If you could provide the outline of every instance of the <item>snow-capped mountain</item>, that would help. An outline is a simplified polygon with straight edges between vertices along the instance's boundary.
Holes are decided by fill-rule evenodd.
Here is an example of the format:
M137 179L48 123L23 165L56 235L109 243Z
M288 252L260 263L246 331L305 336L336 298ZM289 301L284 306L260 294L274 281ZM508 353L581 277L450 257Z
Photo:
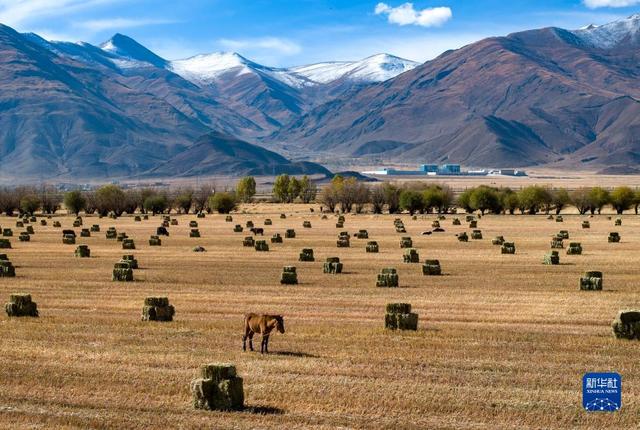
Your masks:
M572 32L576 36L585 44L594 48L607 49L611 49L616 47L625 41L637 44L640 42L640 14L636 14L627 18L599 26L592 24Z
M169 69L183 77L197 84L209 84L251 73L268 76L290 86L297 88L308 87L327 84L344 79L360 83L383 82L416 67L419 63L386 54L379 54L357 61L326 62L288 68L275 68L261 65L251 61L236 53L219 52L210 54L198 55L187 59L170 62Z
M382 82L395 77L400 74L415 68L419 63L397 57L387 54L378 54L359 61L349 62L328 62L290 68L288 72L305 77L317 84L327 84L345 78L353 81L366 82Z

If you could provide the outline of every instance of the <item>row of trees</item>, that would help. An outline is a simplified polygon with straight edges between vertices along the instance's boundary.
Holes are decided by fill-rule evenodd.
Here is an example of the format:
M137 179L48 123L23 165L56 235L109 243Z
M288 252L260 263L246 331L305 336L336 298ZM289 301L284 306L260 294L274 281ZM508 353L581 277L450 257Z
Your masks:
M412 182L401 185L391 183L367 184L352 177L346 178L338 175L318 193L316 185L306 176L299 179L285 175L279 175L273 184L273 197L274 201L290 203L298 200L304 203L318 201L330 212L362 212L366 209L374 213L407 211L413 213L447 212L457 206L469 212L514 213L530 214L560 212L568 206L574 206L580 214L600 213L604 207L611 206L618 214L633 208L637 214L640 207L640 191L624 186L618 187L610 191L600 187L581 188L571 191L562 188L556 189L535 185L516 190L504 187L479 186L465 190L456 199L451 189L446 185ZM240 180L233 191L221 191L211 184L196 188L184 187L169 191L148 188L136 190L125 190L116 185L105 185L94 191L71 191L63 194L51 186L0 188L0 211L12 216L16 212L23 214L32 214L38 211L48 214L54 213L64 205L69 212L77 214L81 212L105 215L112 212L118 215L137 212L158 214L174 210L179 213L216 212L227 213L236 209L239 202L251 202L256 193L256 179L249 176Z
M499 188L484 186L479 186L465 191L457 199L458 206L468 211L473 211L514 214L518 211L523 214L549 213L554 212L558 215L565 207L574 206L580 214L592 213L590 214L600 213L604 207L611 206L619 215L633 207L637 214L640 206L640 191L636 191L626 186L621 186L609 191L601 187L580 188L570 192L564 188L552 189L541 186L530 186L517 191L506 188Z

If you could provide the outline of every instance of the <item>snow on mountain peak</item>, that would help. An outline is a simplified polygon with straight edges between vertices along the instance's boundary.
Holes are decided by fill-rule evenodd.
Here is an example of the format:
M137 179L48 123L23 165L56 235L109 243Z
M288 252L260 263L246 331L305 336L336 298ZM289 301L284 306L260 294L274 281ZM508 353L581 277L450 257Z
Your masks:
M392 56L388 54L377 54L359 61L351 62L332 62L318 63L304 66L294 67L288 70L294 73L305 77L316 83L325 84L344 78L354 81L367 82L382 82L394 77L417 66L418 63Z
M159 67L166 67L167 61L157 55L130 37L117 33L112 38L100 45L101 50L122 58L113 61L120 67L131 67L142 66L146 63Z
M235 52L218 52L209 54L202 54L181 60L172 61L169 67L172 71L188 80L200 83L206 83L213 81L226 74L232 73L236 76L252 73L251 66L254 64Z
M615 47L625 40L630 40L636 42L640 42L640 14L634 14L627 18L598 26L592 24L586 27L573 31L573 34L577 36L584 43L590 46L603 49L610 49Z

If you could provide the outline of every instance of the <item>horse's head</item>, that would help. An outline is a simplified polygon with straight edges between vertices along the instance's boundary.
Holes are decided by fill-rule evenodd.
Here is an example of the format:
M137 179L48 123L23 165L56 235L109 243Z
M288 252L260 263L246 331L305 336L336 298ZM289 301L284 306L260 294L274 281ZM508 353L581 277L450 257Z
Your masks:
M277 316L275 316L276 322L276 329L281 333L285 333L284 321L283 316L279 315Z

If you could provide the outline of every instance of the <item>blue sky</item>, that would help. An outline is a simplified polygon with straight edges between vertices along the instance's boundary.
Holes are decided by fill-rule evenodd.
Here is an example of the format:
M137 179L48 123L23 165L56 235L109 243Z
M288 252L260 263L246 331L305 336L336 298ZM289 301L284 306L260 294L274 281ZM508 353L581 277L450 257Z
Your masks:
M117 32L129 35L166 58L175 59L215 51L236 51L255 61L272 66L290 66L330 60L352 60L383 52L425 62L448 49L456 48L488 36L504 35L519 30L549 26L556 26L572 29L591 23L602 24L640 12L640 0L416 0L410 3L404 1L378 0L144 0L0 0L0 22L24 32L31 31L50 39L88 42L98 44Z

